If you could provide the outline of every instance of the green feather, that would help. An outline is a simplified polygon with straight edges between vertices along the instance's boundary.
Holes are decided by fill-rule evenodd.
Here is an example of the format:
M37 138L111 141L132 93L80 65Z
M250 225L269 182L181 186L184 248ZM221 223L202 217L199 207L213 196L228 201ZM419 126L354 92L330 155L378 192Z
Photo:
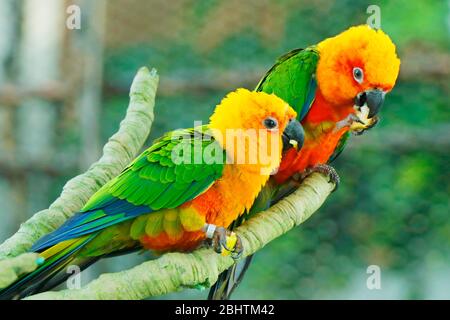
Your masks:
M147 217L147 221L145 229L145 233L149 236L154 237L158 236L163 230L163 226L164 216L163 212L155 212L153 213L148 215Z
M300 121L307 112L313 102L308 100L308 98L314 98L314 92L310 93L310 89L315 91L315 87L311 85L311 81L314 80L317 65L319 58L319 54L315 47L313 46L303 49L296 49L278 59L276 63L266 74L257 86L255 90L275 94L284 100L295 109L298 115Z
M147 224L148 215L143 215L145 216L141 216L135 219L132 224L130 230L130 235L132 239L137 240L145 233L146 224Z
M148 234L155 234L162 230L162 223L157 219L154 227L149 221L154 215L158 216L158 212L150 212L162 209L176 208L184 203L193 199L210 187L213 182L222 175L224 164L189 163L174 164L171 159L171 152L166 149L169 145L171 149L179 143L189 143L185 145L192 151L195 151L194 143L203 138L202 128L199 135L194 135L194 129L188 129L170 133L162 138L138 157L118 176L110 181L95 194L89 201L81 214L86 215L84 219L79 217L59 231L57 230L43 241L39 250L47 248L55 243L54 241L66 240L83 235L111 230L122 230L118 226L129 224L129 228L126 232L128 238L136 239L144 231ZM170 222L169 227L172 236L176 236L180 223ZM129 219L139 219L139 215L149 215L144 225L143 219L133 224ZM207 141L207 145L216 144L216 140ZM129 203L118 203L119 199Z

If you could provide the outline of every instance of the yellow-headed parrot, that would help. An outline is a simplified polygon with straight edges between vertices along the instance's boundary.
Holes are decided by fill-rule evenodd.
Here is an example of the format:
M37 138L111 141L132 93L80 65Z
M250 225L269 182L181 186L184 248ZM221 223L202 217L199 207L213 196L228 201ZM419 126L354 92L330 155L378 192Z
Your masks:
M238 257L242 249L239 238L232 249L227 246L231 233L225 228L251 207L256 197L271 173L279 166L283 147L288 148L290 143L302 146L303 132L295 112L286 102L272 94L252 92L242 88L228 95L217 105L208 125L170 132L158 140L124 169L121 174L110 181L94 194L82 209L55 231L43 237L32 246L31 251L39 253L42 263L36 270L24 276L8 287L0 290L0 298L22 297L50 289L67 278L66 266L75 264L83 269L101 258L144 248L160 252L193 250L206 238L210 238L216 251L221 252L229 248L233 256ZM262 145L266 146L266 158L258 153Z

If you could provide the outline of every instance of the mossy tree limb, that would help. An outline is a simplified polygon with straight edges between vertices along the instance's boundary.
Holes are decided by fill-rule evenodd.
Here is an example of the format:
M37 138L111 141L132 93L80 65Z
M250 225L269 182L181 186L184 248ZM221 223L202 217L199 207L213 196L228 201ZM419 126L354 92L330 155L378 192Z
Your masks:
M137 74L130 91L130 103L126 118L122 121L120 129L104 147L104 154L100 160L91 166L87 172L71 180L66 184L60 197L47 209L39 212L21 226L17 233L0 246L0 273L0 279L3 274L8 275L6 282L14 281L15 277L36 267L35 256L24 254L38 238L60 226L65 220L82 207L93 193L109 180L120 172L135 156L142 146L148 136L153 119L153 109L158 77L155 72L143 68ZM223 257L205 247L188 254L178 253L165 254L161 258L143 263L131 269L116 273L104 274L81 289L46 292L29 297L27 299L141 299L199 286L210 286L216 281L219 274L233 264L231 257ZM334 187L325 177L319 174L313 174L304 181L298 190L266 211L257 215L236 230L243 242L245 257L257 251L271 241L307 219L320 207Z
M231 257L224 257L216 253L212 249L202 248L188 254L178 253L168 253L157 259L143 263L131 269L116 273L104 274L81 289L69 289L56 292L46 292L28 297L28 299L142 299L199 286L210 286L216 281L219 274L230 267L234 263ZM306 179L295 192L264 212L257 215L235 230L241 238L244 248L243 257L247 256L259 250L271 241L308 219L322 204L335 186L327 181L329 180L320 174L316 173Z
M144 67L139 70L133 81L130 91L130 101L125 118L121 123L118 131L111 137L104 147L102 157L84 173L73 178L66 183L60 196L48 208L33 215L29 220L22 224L17 232L0 246L0 260L16 257L28 251L34 242L44 235L54 230L64 223L69 217L82 208L87 201L99 188L113 177L119 174L123 169L136 155L140 150L148 137L154 117L154 101L159 79L155 69L151 71ZM4 274L6 279L14 279L11 273L18 275L21 271L21 265L25 258L12 260L8 262L0 261L0 279ZM5 282L0 287L5 287Z
M24 253L16 257L7 259L0 260L0 288L4 288L18 279L22 275L26 274L35 270L38 266L38 261L39 255L36 253Z

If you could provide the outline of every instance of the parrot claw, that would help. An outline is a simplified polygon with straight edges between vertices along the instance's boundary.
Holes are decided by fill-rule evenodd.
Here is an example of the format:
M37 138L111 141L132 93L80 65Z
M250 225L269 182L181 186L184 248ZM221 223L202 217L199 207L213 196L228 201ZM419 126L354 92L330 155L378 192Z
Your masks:
M353 134L358 136L363 134L364 133L368 130L376 126L376 125L379 121L379 117L378 116L374 116L372 121L369 125L362 129L352 131Z
M305 177L313 173L313 172L317 172L328 176L329 180L329 182L331 182L335 184L335 186L332 192L336 191L338 189L340 182L340 178L337 172L332 166L325 164L319 164L307 169L306 169L303 175Z
M241 258L243 253L243 247L242 242L240 237L236 235L236 243L231 254L231 257L235 260L237 260Z
M230 255L235 260L239 259L242 255L243 251L242 241L241 241L240 237L233 232L223 227L217 227L213 225L209 224L208 225L207 229L212 228L208 226L214 226L215 228L212 235L207 233L207 238L211 238L211 244L214 251L225 256Z
M359 117L352 113L351 113L344 119L337 122L335 127L334 130L336 132L346 127L351 127L353 123L358 123L362 125L364 125L364 123Z

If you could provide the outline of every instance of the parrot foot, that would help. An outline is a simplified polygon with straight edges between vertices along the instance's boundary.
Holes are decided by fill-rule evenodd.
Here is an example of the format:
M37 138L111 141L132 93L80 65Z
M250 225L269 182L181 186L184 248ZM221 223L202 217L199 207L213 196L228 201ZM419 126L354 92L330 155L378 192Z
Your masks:
M360 124L363 125L364 125L364 123L359 117L352 113L345 118L344 119L337 122L335 128L334 127L334 132L337 132L342 129L347 127L351 127L355 122Z
M337 122L333 132L337 132L346 127L355 135L360 135L364 133L368 130L374 127L379 121L379 117L375 115L371 118L363 117L364 121L358 116L352 113L343 119Z
M223 227L219 227L212 224L205 224L204 229L207 239L210 239L214 251L224 256L230 255L235 260L239 259L242 256L243 250L242 242L239 236L235 233Z
M376 126L376 125L379 121L379 117L377 116L372 117L372 119L373 119L371 123L365 127L361 129L355 130L352 131L353 134L358 136L363 134L366 131Z
M337 172L332 166L325 164L319 164L312 167L306 169L304 173L302 175L304 179L307 175L308 176L314 172L317 172L328 176L329 180L329 182L331 182L335 184L335 186L332 192L336 191L338 189L340 182L340 178Z

